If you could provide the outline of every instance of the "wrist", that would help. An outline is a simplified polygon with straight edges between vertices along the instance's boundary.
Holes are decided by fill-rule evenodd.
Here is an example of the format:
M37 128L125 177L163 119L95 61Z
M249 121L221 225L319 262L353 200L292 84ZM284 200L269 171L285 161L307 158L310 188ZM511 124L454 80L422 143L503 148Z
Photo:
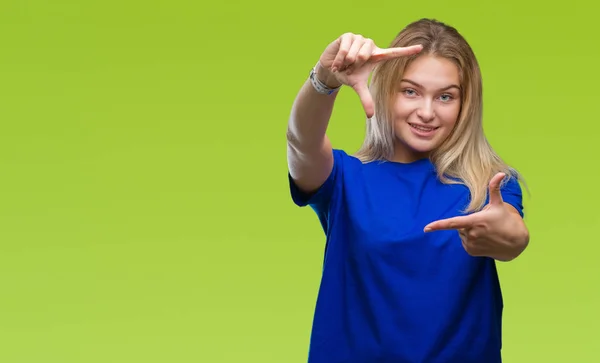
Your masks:
M529 232L522 219L515 211L513 215L508 217L509 223L505 223L496 231L491 231L489 232L495 236L493 239L496 247L490 256L497 260L506 262L514 259L521 255L527 247L529 243ZM510 218L514 218L511 221Z
M318 80L326 86L333 89L341 87L343 84L339 82L333 73L328 69L324 67L318 62L315 68L315 74Z

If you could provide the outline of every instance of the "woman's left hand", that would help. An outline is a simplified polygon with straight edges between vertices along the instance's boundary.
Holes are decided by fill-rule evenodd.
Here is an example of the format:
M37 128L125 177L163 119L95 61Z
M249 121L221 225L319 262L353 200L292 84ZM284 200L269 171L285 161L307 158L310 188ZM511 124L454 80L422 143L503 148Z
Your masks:
M497 173L489 183L489 203L480 211L469 215L440 220L430 223L424 229L425 233L442 230L458 230L463 246L467 253L473 256L485 256L504 261L512 260L523 252L529 242L529 233L521 216L513 206L504 202L500 190L500 184L504 177L505 173Z

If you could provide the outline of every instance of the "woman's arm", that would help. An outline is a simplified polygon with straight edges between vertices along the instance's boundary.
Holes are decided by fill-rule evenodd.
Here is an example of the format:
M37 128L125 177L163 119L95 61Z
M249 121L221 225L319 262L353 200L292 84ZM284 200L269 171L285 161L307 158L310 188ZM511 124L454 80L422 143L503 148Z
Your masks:
M504 203L505 213L502 214L506 217L496 217L505 219L504 223L493 223L491 228L481 235L479 239L483 240L483 244L489 246L486 255L500 261L510 261L518 257L528 246L530 237L528 228L518 211L510 204ZM472 246L477 250L476 246L482 244L480 240L478 243L474 237L467 235L463 242L466 246Z
M287 156L290 175L300 190L309 193L317 189L325 182L333 167L333 157L331 143L327 137L326 132L333 108L337 93L329 94L319 94L308 79L301 88L294 102L287 129ZM328 87L333 89L341 86L330 71L318 65L315 69L315 76Z
M525 250L529 243L529 231L520 213L510 204L503 201L500 189L500 183L504 177L504 173L499 173L490 181L490 196L488 205L481 211L470 215L441 220L429 223L423 231L428 232L439 230L457 230L461 238L463 246L468 253L473 256L484 256L493 258L500 261L510 261L516 258Z
M333 159L332 146L326 135L327 128L337 94L324 94L317 92L311 81L307 79L296 97L288 124L287 134L288 166L290 175L300 190L309 193L319 188L327 179L333 167ZM346 85L353 89L359 96L367 117L372 117L374 113L373 101L368 88L368 79L376 64L383 61L415 54L423 50L420 45L382 49L378 48L372 40L352 33L346 33L328 45L315 68L316 78L328 88L335 88Z

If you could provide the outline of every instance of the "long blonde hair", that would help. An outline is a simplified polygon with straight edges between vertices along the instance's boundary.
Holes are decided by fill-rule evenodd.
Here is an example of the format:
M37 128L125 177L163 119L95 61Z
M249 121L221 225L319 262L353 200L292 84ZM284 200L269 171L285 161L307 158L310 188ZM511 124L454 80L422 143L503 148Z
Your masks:
M457 122L453 130L444 142L429 155L436 168L438 177L442 182L450 184L463 184L469 189L471 198L465 212L471 212L479 210L484 207L490 179L498 172L506 173L505 184L510 176L522 182L522 177L516 170L505 163L495 152L485 136L482 125L482 81L480 69L476 58L470 46L455 28L438 21L430 19L422 19L410 24L397 35L389 47L403 47L420 44L424 47L420 54L399 58L382 63L376 67L372 74L370 88L375 105L375 115L367 121L366 136L362 146L354 155L363 162L391 160L394 156L394 129L391 111L397 92L397 86L406 68L413 60L422 55L433 55L443 57L452 61L458 66L461 85L461 107Z

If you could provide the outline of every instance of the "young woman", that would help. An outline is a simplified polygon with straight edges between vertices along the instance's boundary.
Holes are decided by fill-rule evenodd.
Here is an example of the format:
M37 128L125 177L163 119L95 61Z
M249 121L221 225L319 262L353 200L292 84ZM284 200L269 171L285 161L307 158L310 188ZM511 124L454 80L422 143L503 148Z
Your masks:
M501 326L503 303L495 262L515 259L528 246L529 234L524 222L519 174L501 160L488 143L482 129L482 81L476 58L467 42L454 28L438 21L423 19L406 26L387 49L378 48L371 40L355 34L344 34L327 46L294 102L287 132L290 189L293 200L299 206L310 205L317 215L327 237L322 277L313 324L308 361L312 363L405 363L501 363ZM325 133L340 87L353 89L359 96L367 117L366 139L354 156L332 147Z

